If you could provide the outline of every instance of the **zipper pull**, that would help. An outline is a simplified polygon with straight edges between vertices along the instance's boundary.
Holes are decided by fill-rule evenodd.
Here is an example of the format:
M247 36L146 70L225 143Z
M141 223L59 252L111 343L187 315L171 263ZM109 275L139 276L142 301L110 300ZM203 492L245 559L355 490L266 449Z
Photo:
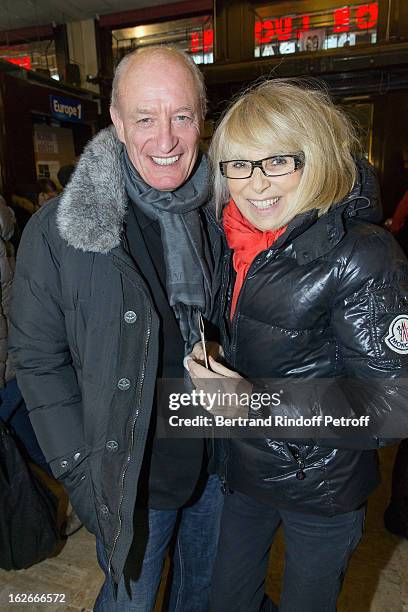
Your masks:
M305 464L300 455L299 451L296 450L296 451L292 453L294 458L298 464L299 468L299 469L296 473L296 479L300 480L304 480L306 478L306 474L304 471Z
M303 480L306 478L306 474L304 471L305 464L304 463L301 459L297 459L300 470L296 473L296 478L299 480Z
M221 491L223 495L227 495L231 492L228 486L227 482L224 477L220 477L221 481Z

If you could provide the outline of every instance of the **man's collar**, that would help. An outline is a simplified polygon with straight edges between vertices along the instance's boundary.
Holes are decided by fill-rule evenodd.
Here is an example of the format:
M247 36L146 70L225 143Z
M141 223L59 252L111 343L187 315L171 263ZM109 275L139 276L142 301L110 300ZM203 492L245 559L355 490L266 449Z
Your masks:
M73 248L84 251L105 254L120 245L124 221L129 204L129 199L126 191L121 158L122 144L117 137L115 128L112 126L101 131L87 144L74 172L58 203L57 224L60 235ZM186 206L185 191L180 189L180 204ZM207 164L203 164L202 171L206 176L201 179L207 181ZM192 197L191 202L193 208L201 203ZM202 200L202 194L198 193L197 198Z
M69 183L62 194L58 207L57 216L57 225L61 236L71 246L79 250L100 253L107 253L120 244L121 234L128 203L128 197L125 190L122 167L120 160L121 143L117 137L115 129L111 127L100 131L86 146Z

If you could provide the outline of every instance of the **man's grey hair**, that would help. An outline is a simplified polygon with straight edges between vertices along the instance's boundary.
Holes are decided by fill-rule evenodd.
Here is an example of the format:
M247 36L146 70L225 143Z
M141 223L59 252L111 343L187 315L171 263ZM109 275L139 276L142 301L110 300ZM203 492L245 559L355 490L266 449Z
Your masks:
M138 49L125 55L116 67L112 84L111 101L111 106L119 111L120 85L121 77L130 63L137 57L140 58L144 57L149 58L160 56L172 57L183 64L189 71L193 78L199 102L201 119L204 120L207 109L207 102L204 78L199 68L187 53L173 46L161 45L157 45L146 48Z

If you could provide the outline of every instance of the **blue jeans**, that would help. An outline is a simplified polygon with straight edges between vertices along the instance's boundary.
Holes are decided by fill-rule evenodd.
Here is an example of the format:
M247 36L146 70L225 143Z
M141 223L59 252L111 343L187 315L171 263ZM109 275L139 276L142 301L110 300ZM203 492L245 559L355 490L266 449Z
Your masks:
M270 548L279 525L283 524L285 544L285 559L284 582L278 612L335 612L337 599L348 562L362 535L365 513L365 506L351 512L330 517L278 509L236 491L226 497L222 516L218 551L214 569L211 612L258 612L262 610L278 610L271 601L265 599L264 588Z
M169 612L208 612L211 580L218 539L219 529L223 500L218 477L213 475L208 478L207 483L200 497L194 504L175 510L135 509L135 537L125 570L118 587L118 598L115 602L107 577L94 607L94 612L129 612L149 612L153 610L167 550L174 533L176 538L173 559L172 581L168 608ZM107 576L107 561L101 543L97 540L98 561Z

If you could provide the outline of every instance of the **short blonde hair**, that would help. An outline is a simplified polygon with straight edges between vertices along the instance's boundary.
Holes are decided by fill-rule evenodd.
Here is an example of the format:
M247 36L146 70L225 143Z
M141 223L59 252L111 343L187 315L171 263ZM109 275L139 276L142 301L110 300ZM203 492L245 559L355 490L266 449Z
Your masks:
M271 79L254 86L236 99L224 115L215 132L209 151L213 169L214 195L218 214L229 199L227 180L221 174L218 162L233 159L246 159L245 153L248 148L261 149L267 155L304 153L305 163L298 189L282 224L286 224L298 214L316 208L321 215L328 210L333 203L341 201L351 189L356 179L356 167L353 153L358 149L358 141L351 123L340 109L336 107L322 87L316 89L316 81L311 88L311 83L304 80L282 79Z

